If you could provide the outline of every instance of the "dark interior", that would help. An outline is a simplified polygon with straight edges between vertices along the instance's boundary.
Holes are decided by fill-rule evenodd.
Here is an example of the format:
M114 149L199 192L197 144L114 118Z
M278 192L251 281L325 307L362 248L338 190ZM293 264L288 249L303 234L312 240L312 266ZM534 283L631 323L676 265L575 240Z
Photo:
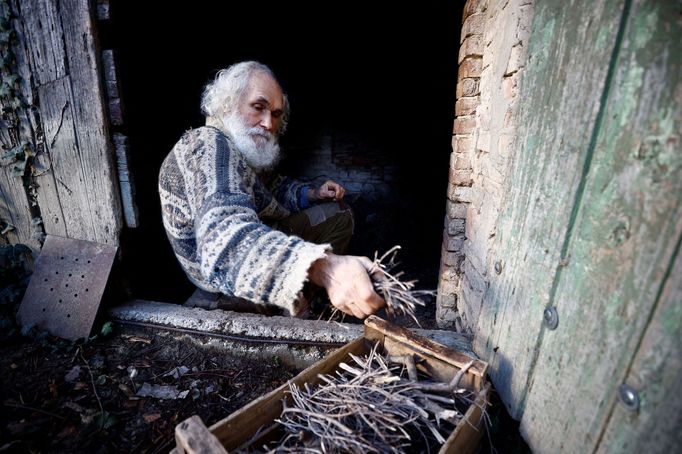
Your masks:
M436 288L441 245L453 119L462 4L458 2L427 1L415 3L351 1L304 5L292 2L210 2L199 0L174 6L166 2L111 2L111 20L100 26L102 47L115 49L121 83L125 125L117 129L128 136L140 227L124 230L122 240L122 268L135 298L182 303L194 290L174 258L161 223L157 187L158 170L163 159L186 129L204 124L198 104L203 86L220 69L238 61L254 59L271 66L288 94L292 108L289 130L281 141L287 157L282 167L291 174L314 152L315 139L323 131L350 136L373 153L373 161L398 167L389 194L375 201L358 195L354 201L357 235L350 252L370 256L395 244L402 245L401 260L407 275L420 279L422 288Z

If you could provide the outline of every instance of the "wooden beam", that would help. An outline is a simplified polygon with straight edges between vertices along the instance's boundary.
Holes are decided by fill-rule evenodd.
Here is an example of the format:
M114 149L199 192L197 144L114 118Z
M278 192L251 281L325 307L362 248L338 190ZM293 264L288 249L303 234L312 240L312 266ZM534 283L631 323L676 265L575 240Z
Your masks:
M199 416L194 415L177 425L175 431L175 437L177 445L176 449L187 454L227 454L227 452L215 435L210 432Z
M46 184L38 190L39 207L45 210L44 220L47 233L81 240L97 241L96 227L94 223L88 193L89 188L85 184L86 176L81 164L82 155L79 148L72 106L71 82L68 75L61 79L44 85L39 88L39 98L41 117L44 130L46 152L50 160L50 169L38 181Z
M122 219L120 196L113 146L110 139L100 64L100 53L97 47L94 26L94 12L89 0L65 0L60 3L60 14L64 31L64 40L73 95L73 109L75 130L80 152L80 165L83 170L85 187L87 188L88 208L95 226L95 241L106 244L118 245Z

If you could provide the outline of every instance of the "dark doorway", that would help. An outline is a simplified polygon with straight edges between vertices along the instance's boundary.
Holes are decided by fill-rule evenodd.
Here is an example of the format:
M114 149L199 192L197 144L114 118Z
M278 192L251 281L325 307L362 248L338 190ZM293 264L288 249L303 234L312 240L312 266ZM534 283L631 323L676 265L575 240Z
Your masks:
M278 76L291 101L292 113L289 130L282 139L285 173L307 177L319 177L311 167L320 145L331 150L336 161L330 176L345 184L344 177L368 178L367 184L357 183L350 197L356 213L356 237L352 253L370 255L399 243L404 248L400 256L407 274L420 279L423 289L436 287L445 207L462 5L457 2L428 1L415 4L352 1L325 3L324 9L287 2L211 2L199 0L175 7L166 2L112 2L111 19L102 29L103 46L115 49L121 79L125 112L124 133L130 137L131 165L137 188L140 228L125 230L122 241L123 265L135 297L163 301L183 302L193 289L174 258L161 223L157 186L158 170L163 159L186 129L204 124L198 105L203 86L216 71L240 60L253 59L269 65Z

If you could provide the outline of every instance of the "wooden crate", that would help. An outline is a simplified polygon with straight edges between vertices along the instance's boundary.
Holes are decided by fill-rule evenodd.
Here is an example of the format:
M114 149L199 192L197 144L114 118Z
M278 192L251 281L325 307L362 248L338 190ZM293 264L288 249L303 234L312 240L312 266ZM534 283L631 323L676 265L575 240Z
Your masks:
M412 354L421 359L420 367L424 367L436 380L449 383L457 371L473 359L469 356L417 335L409 330L392 324L376 316L371 316L365 322L364 335L340 348L324 359L309 367L283 385L249 404L208 428L202 422L197 415L176 425L176 447L174 453L203 453L216 454L238 449L251 440L256 432L261 431L258 440L250 445L259 446L278 428L274 420L281 415L283 399L289 399L288 391L292 383L300 387L305 383L312 385L319 383L318 374L331 374L335 372L339 363L351 360L349 354L365 355L378 340L389 355L401 355ZM475 403L469 407L464 417L449 436L441 448L439 453L467 453L476 451L483 432L483 411L487 406L490 386L486 379L487 363L476 359L460 382L460 386L478 394Z

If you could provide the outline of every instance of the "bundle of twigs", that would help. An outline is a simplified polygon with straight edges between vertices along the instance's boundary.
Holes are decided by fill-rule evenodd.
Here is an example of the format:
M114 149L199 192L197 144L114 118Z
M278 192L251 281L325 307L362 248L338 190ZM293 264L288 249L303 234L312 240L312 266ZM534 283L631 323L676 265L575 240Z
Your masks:
M383 277L374 281L375 290L383 297L386 302L386 310L389 316L409 315L419 326L419 323L415 315L416 306L424 306L425 304L420 298L429 295L435 294L435 291L429 290L414 290L417 280L403 281L401 279L405 272L393 272L399 264L396 260L397 254L401 247L398 244L379 257L375 251L374 266L382 271Z
M374 290L385 299L386 305L386 312L391 317L408 315L415 321L417 325L421 326L416 316L416 306L426 306L421 298L437 294L434 290L414 290L417 280L402 281L403 271L398 272L394 271L399 264L396 260L397 252L402 248L398 244L379 257L376 250L373 263L374 267L370 272L373 277ZM339 309L333 308L328 321L336 320L338 314L342 314L341 321L346 317Z
M340 363L336 375L318 375L324 383L312 389L307 383L302 389L292 385L290 391L292 403L285 405L281 417L277 420L285 429L287 434L271 452L321 452L326 453L349 452L378 453L399 453L408 451L417 438L419 446L428 446L434 441L441 445L445 440L441 431L450 430L462 419L464 410L472 403L470 392L458 387L459 382L468 367L463 368L449 384L430 381L419 381L401 376L405 370L411 375L416 374L413 357L386 357L378 353L376 345L367 356L361 358L351 354L354 364Z

